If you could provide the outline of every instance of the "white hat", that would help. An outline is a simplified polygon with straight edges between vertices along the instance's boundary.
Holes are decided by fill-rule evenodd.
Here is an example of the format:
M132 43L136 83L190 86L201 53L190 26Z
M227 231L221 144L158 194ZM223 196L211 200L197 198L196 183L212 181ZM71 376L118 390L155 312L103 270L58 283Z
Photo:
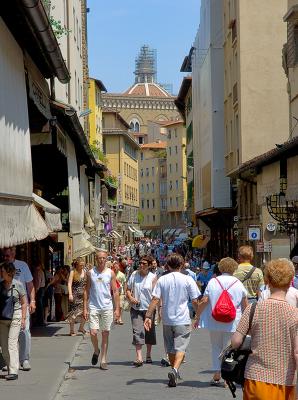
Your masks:
M206 261L205 260L202 266L203 269L208 270L210 269L210 264Z

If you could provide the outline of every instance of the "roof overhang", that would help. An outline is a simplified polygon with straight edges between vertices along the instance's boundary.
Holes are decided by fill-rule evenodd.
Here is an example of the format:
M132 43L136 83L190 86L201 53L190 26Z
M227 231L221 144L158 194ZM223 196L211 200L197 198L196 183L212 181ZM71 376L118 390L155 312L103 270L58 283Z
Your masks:
M130 134L126 131L120 129L116 129L116 128L114 129L103 129L103 133L102 131L103 136L115 136L119 135L122 136L128 140L135 148L139 150L141 148L140 146Z
M40 70L46 78L57 77L61 83L67 83L70 79L70 75L60 49L59 44L51 26L50 22L44 7L40 0L11 0L1 2L1 7L0 14L7 26L14 36L21 48L26 49Z
M284 22L294 22L294 23L298 21L298 4L295 4L290 8L283 18Z
M236 169L229 174L230 177L236 177L242 173L246 172L250 170L260 168L264 166L272 163L279 160L284 156L291 157L297 155L298 145L298 136L294 137L294 138L287 141L282 144L276 144L276 148L269 150L269 151L246 162L241 165Z
M101 92L107 92L107 90L102 81L94 78L90 78L94 80L97 86Z
M62 126L73 141L75 145L79 155L82 160L86 165L94 170L98 171L102 171L107 170L106 166L96 160L91 150L86 136L82 127L76 111L73 107L67 104L55 101L51 101L52 114L57 116L60 119L58 119Z

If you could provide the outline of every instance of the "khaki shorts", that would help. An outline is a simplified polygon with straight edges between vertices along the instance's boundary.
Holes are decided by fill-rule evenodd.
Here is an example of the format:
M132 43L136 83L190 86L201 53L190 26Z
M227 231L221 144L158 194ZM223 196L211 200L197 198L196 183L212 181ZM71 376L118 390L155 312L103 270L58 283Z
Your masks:
M188 346L190 341L191 329L191 325L181 325L175 326L163 325L163 330L164 342L165 348L167 353L174 354L177 352L185 352Z
M89 321L89 325L92 330L110 331L112 323L113 323L113 310L90 310Z

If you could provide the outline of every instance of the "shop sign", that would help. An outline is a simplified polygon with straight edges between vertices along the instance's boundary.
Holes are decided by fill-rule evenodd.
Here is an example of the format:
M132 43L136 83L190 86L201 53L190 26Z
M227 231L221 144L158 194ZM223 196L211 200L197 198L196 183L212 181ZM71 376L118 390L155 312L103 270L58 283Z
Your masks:
M253 241L259 241L261 237L261 229L258 227L249 227L248 230L248 240Z
M273 232L275 231L277 227L275 223L271 222L267 224L266 228L269 232Z
M265 242L258 242L256 245L256 252L259 253L271 253L272 251L272 242L267 241Z
M51 117L50 105L48 96L45 94L41 86L37 81L35 81L30 73L28 73L29 91L29 95L40 112L48 119L52 118Z

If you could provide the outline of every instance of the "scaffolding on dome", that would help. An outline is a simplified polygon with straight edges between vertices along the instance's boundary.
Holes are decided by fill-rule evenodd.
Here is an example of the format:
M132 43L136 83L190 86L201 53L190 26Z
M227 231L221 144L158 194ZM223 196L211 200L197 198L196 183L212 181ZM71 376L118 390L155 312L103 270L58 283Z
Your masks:
M150 49L148 45L143 45L141 48L139 53L135 61L135 83L155 83L157 80L157 54L156 49Z

